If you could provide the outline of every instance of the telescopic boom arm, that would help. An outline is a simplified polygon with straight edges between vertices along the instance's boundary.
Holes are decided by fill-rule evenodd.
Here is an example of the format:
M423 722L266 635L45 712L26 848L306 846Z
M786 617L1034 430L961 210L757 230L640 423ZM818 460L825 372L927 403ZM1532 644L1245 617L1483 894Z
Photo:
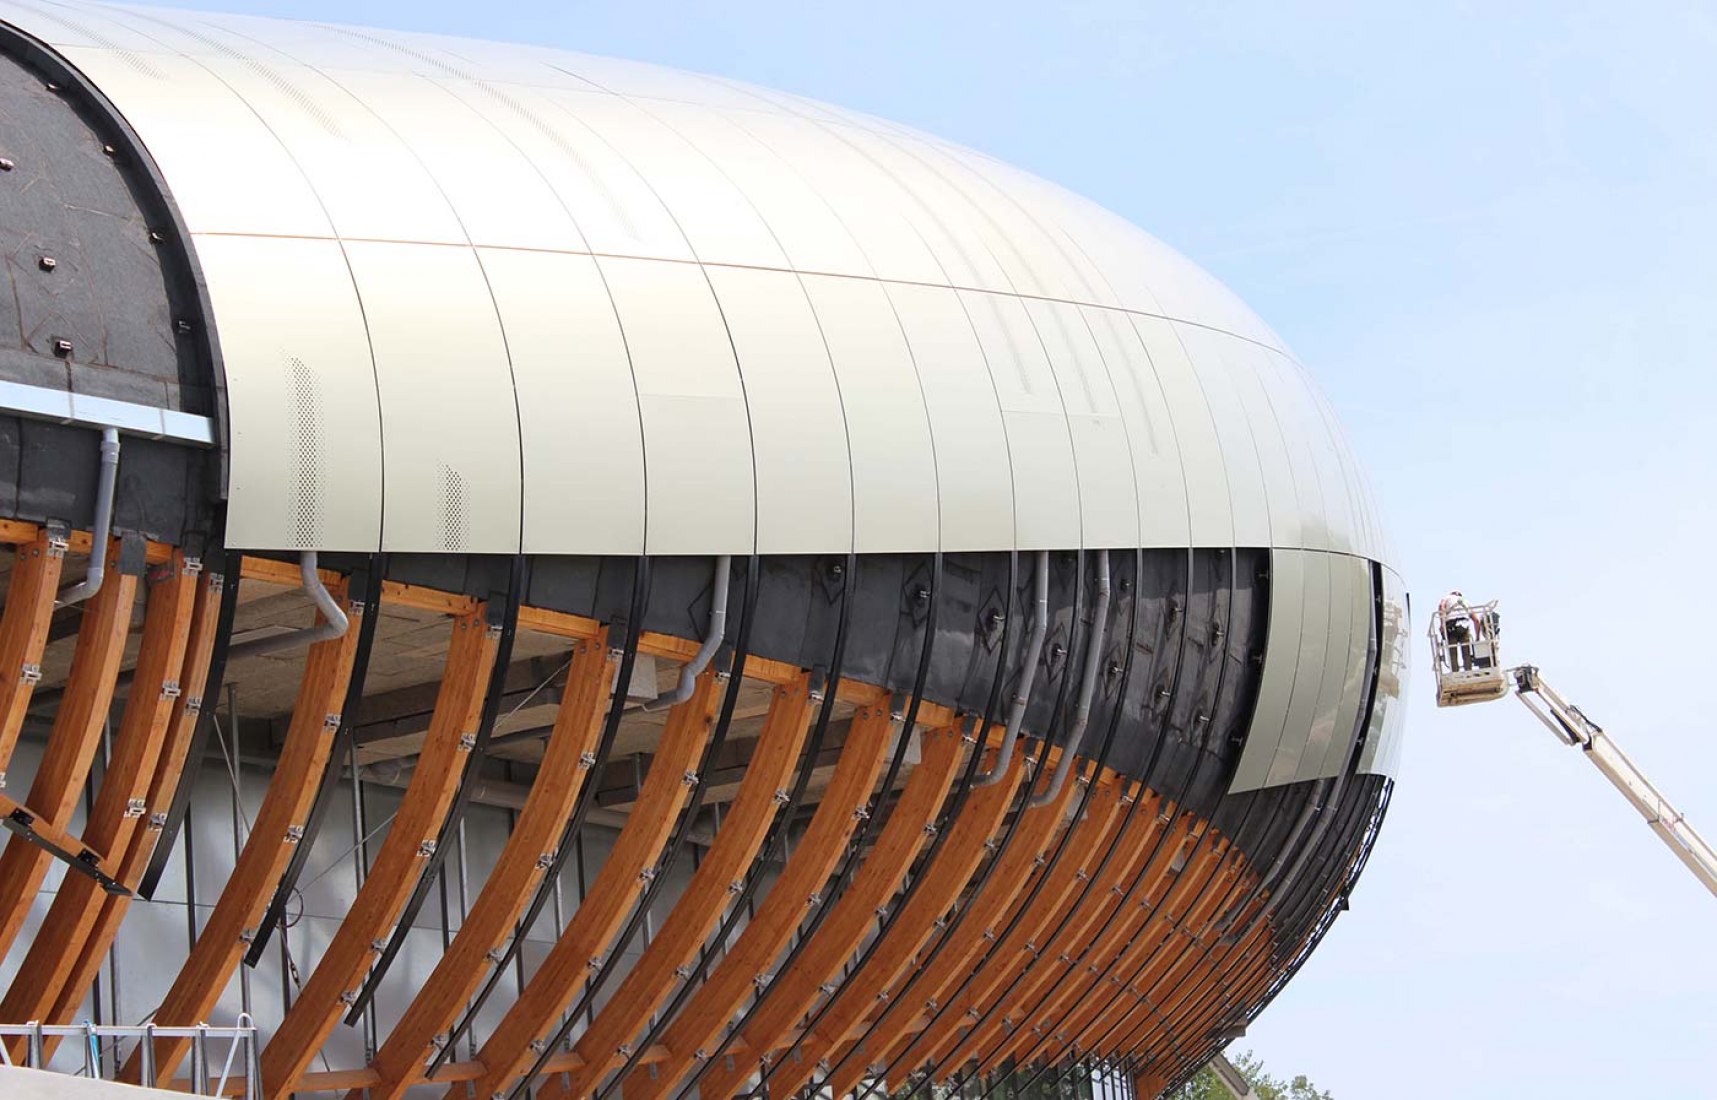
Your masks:
M1545 682L1536 666L1524 665L1507 670L1499 662L1500 619L1494 603L1470 604L1456 591L1439 604L1430 627L1439 706L1459 706L1496 699L1513 692L1563 743L1579 748L1641 814L1652 829L1712 894L1717 895L1717 854L1606 732Z
M1518 698L1566 744L1581 748L1592 762L1643 816L1649 826L1708 889L1717 896L1717 854L1605 731L1547 684L1536 667L1525 665L1511 670Z

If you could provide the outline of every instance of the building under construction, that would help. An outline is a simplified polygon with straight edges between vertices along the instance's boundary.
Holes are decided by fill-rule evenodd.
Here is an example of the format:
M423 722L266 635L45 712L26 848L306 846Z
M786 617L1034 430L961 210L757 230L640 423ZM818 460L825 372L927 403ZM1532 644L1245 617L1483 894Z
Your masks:
M57 0L0 0L0 219L13 298L0 309L1 769L8 836L0 856L0 1024L154 1023L163 1035L57 1053L122 1081L196 1081L185 1025L254 1022L266 1096L707 1098L898 1093L931 1082L977 1097L1000 1072L1109 1083L1152 1097L1187 1076L1270 1001L1344 908L1386 811L1399 744L1406 608L1368 488L1326 400L1278 337L1206 273L1113 213L989 157L876 118L734 81L560 51L327 25Z

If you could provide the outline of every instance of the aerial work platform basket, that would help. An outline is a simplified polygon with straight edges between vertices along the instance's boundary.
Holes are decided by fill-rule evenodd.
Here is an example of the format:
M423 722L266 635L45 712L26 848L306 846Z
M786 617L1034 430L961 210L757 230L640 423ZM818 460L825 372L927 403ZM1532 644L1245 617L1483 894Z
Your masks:
M1458 591L1440 601L1429 627L1437 689L1437 702L1440 707L1457 706L1492 700L1507 695L1513 686L1511 677L1500 661L1500 623L1495 600L1479 605L1468 604Z

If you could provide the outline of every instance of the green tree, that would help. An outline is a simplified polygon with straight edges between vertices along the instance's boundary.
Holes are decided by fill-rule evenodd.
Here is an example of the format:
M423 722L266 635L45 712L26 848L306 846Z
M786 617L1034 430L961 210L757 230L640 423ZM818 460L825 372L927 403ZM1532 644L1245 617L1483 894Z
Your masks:
M1269 1074L1261 1061L1250 1050L1229 1058L1231 1062L1243 1075L1263 1100L1335 1100L1330 1092L1318 1089L1305 1075L1297 1075L1290 1079L1279 1079ZM1231 1095L1208 1065L1166 1100L1231 1100Z

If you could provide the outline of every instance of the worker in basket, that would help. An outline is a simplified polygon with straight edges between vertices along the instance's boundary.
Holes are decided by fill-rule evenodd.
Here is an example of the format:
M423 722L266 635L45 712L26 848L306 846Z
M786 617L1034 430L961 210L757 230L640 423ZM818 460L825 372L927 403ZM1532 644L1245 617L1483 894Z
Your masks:
M1474 634L1472 612L1460 591L1453 590L1439 602L1438 620L1441 625L1448 667L1452 671L1467 671L1475 667L1473 644Z

